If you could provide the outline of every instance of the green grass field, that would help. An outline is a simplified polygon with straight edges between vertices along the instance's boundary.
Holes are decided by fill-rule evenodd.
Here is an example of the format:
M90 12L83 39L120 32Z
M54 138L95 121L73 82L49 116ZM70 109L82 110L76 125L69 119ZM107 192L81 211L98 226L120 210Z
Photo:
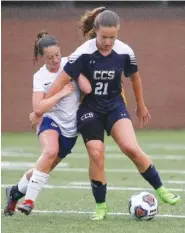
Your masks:
M110 233L114 232L137 233L159 232L164 233L181 233L185 232L185 131L138 131L137 136L141 146L152 157L153 161L160 173L165 186L174 191L182 197L181 203L175 206L170 206L159 202L159 212L157 217L150 221L137 221L131 218L128 213L128 200L132 194L142 190L147 190L155 194L151 187L147 184L139 174L134 166L120 151L111 138L105 138L106 146L106 171L109 189L107 196L107 202L109 209L109 214L106 220L99 222L95 222L89 221L95 206L88 179L88 159L85 148L80 137L71 155L66 158L51 174L48 185L44 188L36 202L34 210L30 216L26 216L16 212L14 216L10 217L4 217L2 212L2 233L70 233L90 233L101 232ZM4 133L2 136L2 177L1 181L2 193L2 210L5 203L4 189L7 185L17 183L23 174L29 167L33 166L40 154L39 145L35 134L29 133L22 133L18 134L10 133Z

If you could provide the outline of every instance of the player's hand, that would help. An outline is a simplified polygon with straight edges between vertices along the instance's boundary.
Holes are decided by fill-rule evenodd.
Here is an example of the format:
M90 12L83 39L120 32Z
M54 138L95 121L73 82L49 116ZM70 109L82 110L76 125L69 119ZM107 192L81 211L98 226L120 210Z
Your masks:
M136 114L138 117L140 121L140 127L144 127L144 125L146 125L151 118L151 116L146 106L144 105L140 106L137 106L136 110Z
M61 97L62 97L72 94L74 92L75 88L74 84L71 82L67 84L62 88L63 89L59 92L61 93Z
M33 111L31 114L30 112L29 119L31 123L32 128L36 125L40 123L42 121L42 117L37 117L35 113Z

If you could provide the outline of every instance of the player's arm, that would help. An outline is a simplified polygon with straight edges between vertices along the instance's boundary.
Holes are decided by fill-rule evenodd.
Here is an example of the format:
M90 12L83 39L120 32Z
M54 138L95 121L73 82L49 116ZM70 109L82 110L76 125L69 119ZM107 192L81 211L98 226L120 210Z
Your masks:
M71 81L71 77L64 71L62 71L59 77L59 78L56 79L46 94L45 97L47 99L51 97L61 91L62 88Z
M45 93L43 92L33 92L32 100L33 110L36 115L36 116L41 117L44 113L49 111L51 108L55 106L60 99L70 94L74 91L74 85L71 83L64 85L64 88L57 93L47 99L45 99Z
M46 99L49 98L57 93L67 84L72 80L71 76L70 76L63 70L61 74L58 79L56 79L54 83L53 83L51 87L45 96ZM80 74L78 78L77 77L77 82L80 89L84 94L89 94L92 90L91 85L89 81L84 75Z
M144 106L145 105L143 95L142 84L141 79L139 73L140 72L137 72L133 74L130 76L131 84L132 82L132 87L135 97L137 106L140 107Z
M135 96L137 106L140 107L144 106L144 101L143 96L142 85L139 73L138 72L138 67L137 67L135 55L133 51L129 46L128 49L128 54L127 59L125 64L124 73L125 76L130 78L132 84L132 88Z
M142 84L140 76L138 72L137 72L133 74L132 73L131 78L132 87L135 97L137 106L136 111L136 115L139 117L140 121L140 126L142 127L146 124L147 124L151 116L146 106L145 107L144 99L143 95Z
M136 109L136 113L140 120L140 126L142 127L148 122L151 117L147 108L145 105L144 100L143 94L142 85L141 79L138 71L138 67L137 67L135 55L133 51L129 46L128 49L128 57L124 72L125 76L130 78L132 84L132 88L134 93L135 98L137 107Z
M89 94L91 91L91 87L90 83L85 77L81 75L82 71L83 63L82 61L83 57L83 45L80 47L69 57L68 61L64 67L64 68L59 77L53 84L46 95L45 98L48 98L52 96L58 92L68 83L72 80L78 81L77 82L78 84L80 89L86 94Z
M90 94L92 92L92 88L91 85L89 81L84 75L80 74L80 75L77 80L77 83L81 91L85 94Z

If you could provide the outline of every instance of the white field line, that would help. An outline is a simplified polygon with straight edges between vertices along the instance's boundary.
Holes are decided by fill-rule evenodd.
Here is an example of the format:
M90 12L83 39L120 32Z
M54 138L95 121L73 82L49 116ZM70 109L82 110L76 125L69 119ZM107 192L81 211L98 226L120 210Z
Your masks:
M153 149L171 150L184 150L184 155L185 153L185 143L162 143L164 142L159 143L143 142L143 144L140 140L140 144L143 148L148 150ZM23 148L17 147L3 148L3 145L2 147L2 152L4 153L8 153L12 152L15 153L21 153L21 154L25 153L26 150L33 151L39 151L38 149L34 148L32 148L25 146ZM113 152L118 151L118 146L114 143L112 144L106 145L106 152L115 151ZM84 145L78 145L74 148L74 152L75 151L78 153L82 152L82 153L86 150ZM30 154L32 154L31 152Z
M185 184L185 181L173 180L163 180L163 183L174 184Z
M153 143L147 142L149 143L144 143L140 142L139 145L143 148L148 150L152 149L156 149L171 150L185 150L185 143L173 143L175 144L171 143ZM114 142L112 145L108 144L105 145L106 149L107 150L111 150L109 151L116 150L118 149L118 147ZM78 149L82 149L85 148L84 145L78 145Z
M91 215L95 213L95 212L88 211L84 211L68 210L34 210L31 212L39 214L64 214L68 215L66 214L83 215ZM175 215L165 214L161 215L159 214L157 215L156 216L156 217L167 218L180 218L178 219L183 218L184 220L185 216L185 215ZM119 212L108 212L107 214L111 216L130 216L130 214L129 213ZM0 210L3 211L3 209Z
M4 169L2 168L13 170L13 168L17 168L21 167L26 168L30 168L35 166L35 163L29 162L13 162L3 161L5 162L1 162L1 168ZM65 168L69 167L69 164L64 162L60 163L56 166L59 168Z
M2 162L1 163L1 169L4 170L25 170L26 168L30 168L34 166L34 163L24 162L10 162L4 161ZM86 168L70 168L66 167L69 165L66 163L62 163L58 165L59 166L55 168L55 171L72 172L88 172L88 169ZM120 169L105 169L105 172L114 173L138 173L137 169L122 169L118 168ZM166 174L185 174L185 170L174 170L162 169L157 170L161 173ZM65 165L62 165L63 164Z
M44 185L44 188L49 189L76 189L83 190L81 189L87 190L91 189L90 185L86 186L88 185L72 185L68 184L70 185ZM149 188L135 187L124 187L108 186L108 190L125 191L144 191L142 190L149 191L153 191L153 188ZM176 188L167 188L171 191L178 192L185 192L185 187L184 189ZM12 184L2 184L1 187L4 188L8 186L12 186Z
M154 160L185 160L185 155L183 156L184 155L167 154L169 155L159 154L154 154L149 156ZM38 155L33 153L28 153L26 152L22 154L15 152L2 152L1 156L4 157L13 157L26 158L24 157L31 158L35 158L39 157L39 153ZM128 159L125 155L120 152L121 153L119 153L115 152L117 153L112 153L110 154L108 153L104 156L108 159L116 159L114 160L121 159ZM72 156L73 159L88 159L87 153L77 153L75 152L71 154L70 157Z
M16 151L17 152L12 151L6 152L8 151L1 151L1 156L4 157L21 157L19 158L26 157L31 157L29 158L34 157L38 157L39 155L39 154L27 152L25 150L24 154L22 151L21 153Z
M33 210L33 212L38 213L52 213L67 214L93 214L96 212L86 211L77 211L73 210L63 211L62 210L58 211L54 211L42 210L44 211L40 210ZM166 215L157 215L157 217L175 218L185 218L185 215L170 215L164 214ZM109 212L108 215L117 216L127 216L131 215L129 213L115 212Z
M185 181L175 180L163 180L162 179L163 183L170 184L185 184ZM89 185L89 182L83 181L81 181L77 182L79 181L76 181L68 183L71 185Z
M148 143L150 144L145 144L141 143L140 145L146 149L157 149L172 150L185 150L185 143L183 144L166 144L160 143L162 144L157 144L153 143L155 144L152 144Z
M149 154L150 157L154 160L178 160L182 161L180 160L185 160L185 154L183 157L183 155L167 154L169 155L159 154L155 154L151 155ZM108 159L115 159L115 160L119 159L123 160L121 159L128 159L125 155L120 152L121 153L117 153L105 154L105 158ZM87 154L73 153L71 156L75 159L88 159L88 158Z
M86 211L81 211L70 210L66 211L55 211L55 213L64 214L90 214L90 215L95 213L96 212ZM185 218L185 215L170 215L164 214L166 215L157 215L157 217L175 218ZM108 215L115 216L127 216L131 215L129 213L115 212L109 212ZM37 210L33 210L33 212L38 213L53 213L52 211L42 210L44 211Z

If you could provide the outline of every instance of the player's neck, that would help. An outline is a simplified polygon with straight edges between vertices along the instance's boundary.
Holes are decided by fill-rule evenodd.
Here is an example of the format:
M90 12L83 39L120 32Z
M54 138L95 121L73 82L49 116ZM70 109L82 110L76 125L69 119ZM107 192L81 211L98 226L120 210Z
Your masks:
M112 50L112 49L108 51L106 50L100 50L99 48L99 53L104 56L106 57L107 56L111 54Z

